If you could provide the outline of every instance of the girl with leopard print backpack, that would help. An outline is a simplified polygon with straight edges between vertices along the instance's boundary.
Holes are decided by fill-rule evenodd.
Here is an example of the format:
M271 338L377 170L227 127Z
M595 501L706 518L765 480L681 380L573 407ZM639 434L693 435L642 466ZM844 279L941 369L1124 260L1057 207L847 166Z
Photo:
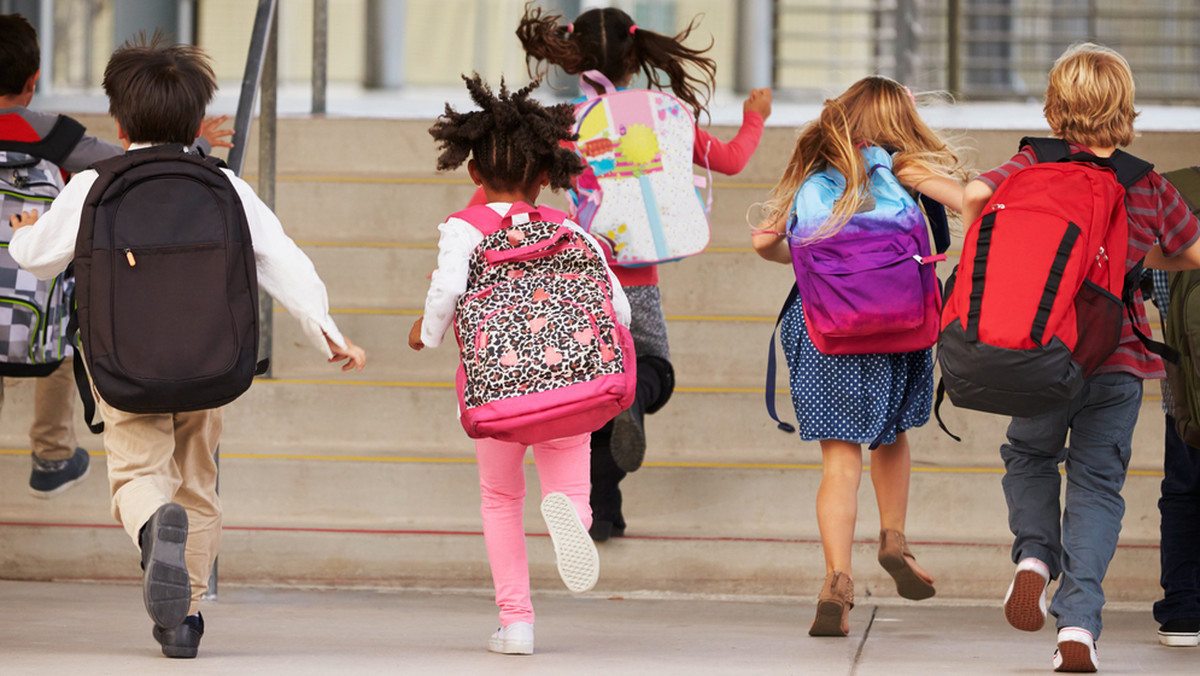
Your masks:
M542 508L564 582L574 593L590 590L598 579L598 555L587 532L592 520L589 502L591 433L633 402L636 380L629 304L598 243L560 211L535 204L543 186L564 190L582 169L581 161L560 142L573 140L574 109L568 103L545 108L529 96L537 82L511 94L502 83L497 96L476 75L464 80L479 110L460 114L449 107L429 131L442 147L438 170L455 169L466 161L469 174L486 195L487 203L455 213L440 225L438 267L432 275L423 315L410 330L409 344L414 350L437 346L453 322L462 357L456 378L461 423L475 442L480 479L484 538L494 581L502 626L489 639L489 651L525 655L533 652L533 615L523 522L524 456L531 444L543 494Z

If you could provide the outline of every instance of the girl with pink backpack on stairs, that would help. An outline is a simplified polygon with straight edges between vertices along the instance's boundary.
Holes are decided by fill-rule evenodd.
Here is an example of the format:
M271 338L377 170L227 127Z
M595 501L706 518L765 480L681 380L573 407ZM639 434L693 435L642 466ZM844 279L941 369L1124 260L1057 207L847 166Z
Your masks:
M502 85L497 96L476 76L464 80L479 110L460 114L449 107L429 131L442 147L438 170L456 169L465 161L472 180L482 187L488 203L454 214L440 225L438 267L432 275L423 317L414 322L408 341L413 350L438 346L451 323L455 321L464 363L459 372L460 417L475 442L480 481L484 538L500 611L501 627L489 639L489 651L508 654L533 653L533 615L523 519L526 449L531 444L543 494L542 511L557 555L559 572L571 592L591 590L598 578L598 556L587 531L592 521L589 499L590 431L632 401L632 341L626 329L631 318L628 301L595 240L558 211L535 205L542 188L566 189L583 167L573 152L559 143L572 140L573 106L563 104L545 108L529 96L536 83L510 94ZM505 428L492 433L475 426L470 416L495 404L502 409L525 397L549 396L557 405L563 397L540 390L548 379L528 373L578 374L586 363L603 362L613 373L605 380L627 394L614 401L600 396L584 399L584 408L605 405L583 423L569 423L538 410L538 424ZM522 267L524 262L498 270L489 263L528 254L535 257L530 266L569 248L576 261L596 272L585 289L581 274L544 275L545 267ZM600 314L589 313L582 327L568 328L568 317L550 314L551 295L561 289L568 295L559 306L579 307L585 294L599 295ZM483 382L503 384L488 404L476 404L466 364L488 370ZM511 316L502 309L477 317L468 308L477 300L497 299L517 309ZM523 280L535 280L530 304L524 304L518 290ZM553 232L552 238L529 243L539 228ZM582 430L559 438L546 438L565 429ZM499 281L489 286L471 286L482 279ZM562 342L548 344L548 336L560 338Z

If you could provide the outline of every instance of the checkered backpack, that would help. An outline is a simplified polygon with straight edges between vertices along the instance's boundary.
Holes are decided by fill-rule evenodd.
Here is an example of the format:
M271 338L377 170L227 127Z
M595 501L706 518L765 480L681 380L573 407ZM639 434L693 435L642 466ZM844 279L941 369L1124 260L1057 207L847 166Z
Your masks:
M595 431L632 403L636 389L635 358L631 333L616 320L607 265L581 233L563 225L566 215L558 210L517 203L502 217L488 206L476 206L455 214L485 235L471 255L466 291L457 302L455 328L462 358L456 377L462 424L471 438L492 438L529 444Z
M44 214L64 186L60 169L49 160L29 154L0 149L0 290L0 376L42 377L54 371L64 358L71 356L72 349L66 334L69 315L68 301L74 281L69 270L50 280L39 280L31 273L21 269L11 257L8 248L12 232L8 222L11 215L35 209Z

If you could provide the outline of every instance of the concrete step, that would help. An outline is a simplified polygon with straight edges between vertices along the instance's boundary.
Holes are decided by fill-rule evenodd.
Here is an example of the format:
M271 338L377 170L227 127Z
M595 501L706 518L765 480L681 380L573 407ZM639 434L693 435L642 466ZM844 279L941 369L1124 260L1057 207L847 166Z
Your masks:
M457 398L450 381L415 383L357 380L264 379L225 410L224 448L249 453L299 453L335 457L370 455L428 458L473 458L474 448L455 417ZM666 408L645 420L650 462L738 464L820 464L819 445L779 431L765 413L761 389L715 391L711 388L679 388ZM947 425L965 441L955 442L931 423L910 432L914 466L985 468L1001 467L997 449L1003 441L1008 419L993 415L954 409L947 404L943 413ZM28 448L28 423L32 414L32 381L10 380L0 427L0 448ZM1144 400L1135 437L1131 469L1160 473L1163 424L1160 402L1150 396ZM782 419L794 420L786 394L778 394L777 403ZM85 442L94 438L79 424L79 438Z
M222 490L225 518L220 578L231 582L444 587L488 587L489 577L478 520L474 468L468 464L432 466L396 462L349 471L323 463L240 458L233 454L223 459ZM631 536L602 545L601 591L655 590L693 593L806 595L820 586L824 567L810 502L819 476L813 469L779 472L765 492L764 479L744 472L647 468L626 483ZM0 456L4 490L0 535L0 577L16 579L129 579L137 574L136 550L108 514L102 455L95 458L97 475L55 501L36 501L24 495L25 457ZM910 514L909 537L915 552L937 578L942 598L982 598L1001 595L1013 570L1007 555L1011 540L1003 528L998 476L930 475L914 474L914 497L934 491L962 525L958 532L930 532L927 515L918 507ZM1110 600L1152 600L1157 593L1154 501L1131 500L1119 552L1109 572ZM864 490L855 558L858 594L895 597L894 585L874 563L876 544L871 496ZM531 569L535 585L558 588L553 555L533 498L527 500L527 514ZM1157 486L1153 480L1132 477L1126 495L1142 495ZM686 531L661 527L682 515L694 525ZM754 506L746 504L746 486L756 486ZM531 471L531 493L537 494Z

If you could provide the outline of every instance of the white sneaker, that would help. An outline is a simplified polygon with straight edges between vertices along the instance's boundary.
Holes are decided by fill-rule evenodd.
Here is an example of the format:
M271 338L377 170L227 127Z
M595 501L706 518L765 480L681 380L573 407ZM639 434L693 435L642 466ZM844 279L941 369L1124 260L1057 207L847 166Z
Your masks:
M489 651L504 654L517 654L526 655L533 654L534 638L533 624L525 622L516 622L499 629L490 637L488 646Z
M1047 613L1046 589L1050 578L1048 565L1033 557L1023 559L1018 563L1015 575L1006 594L1004 605L1005 617L1012 627L1025 631L1038 631L1043 627Z
M1098 668L1098 658L1094 639L1090 631L1077 627L1068 627L1058 630L1058 647L1053 658L1054 672L1096 672Z
M599 569L598 553L592 540L579 517L571 500L564 493L548 493L541 503L541 510L554 546L559 574L569 590L576 593L586 592L593 588L598 581Z

